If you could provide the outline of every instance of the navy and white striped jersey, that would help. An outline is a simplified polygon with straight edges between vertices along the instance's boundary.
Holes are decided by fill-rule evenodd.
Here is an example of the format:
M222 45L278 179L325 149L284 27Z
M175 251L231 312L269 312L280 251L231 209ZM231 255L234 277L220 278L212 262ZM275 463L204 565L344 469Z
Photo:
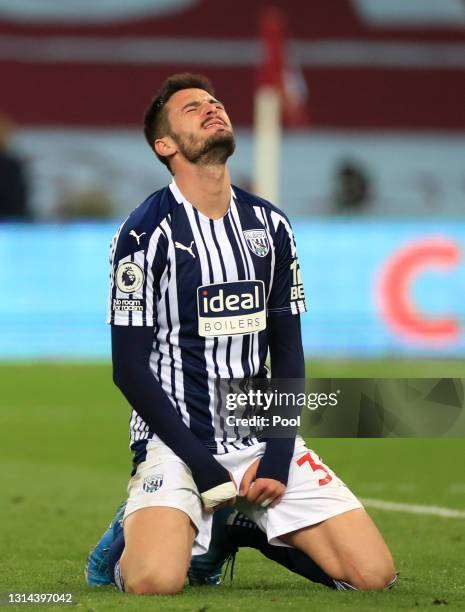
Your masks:
M266 321L268 317L302 313L306 308L294 238L290 224L284 213L266 201L235 187L231 191L230 208L223 218L211 221L185 199L174 181L169 186L154 193L132 212L113 239L110 254L111 266L108 322L113 325L154 327L153 347L150 359L151 369L183 421L201 441L216 453L227 452L229 444L240 447L242 441L225 440L214 431L214 385L217 378L243 378L265 376L268 347ZM156 437L134 410L130 422L131 443Z

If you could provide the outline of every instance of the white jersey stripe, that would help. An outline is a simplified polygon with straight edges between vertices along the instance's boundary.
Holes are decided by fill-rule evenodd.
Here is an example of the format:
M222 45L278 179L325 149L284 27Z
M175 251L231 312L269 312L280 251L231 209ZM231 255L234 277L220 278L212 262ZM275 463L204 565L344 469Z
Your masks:
M288 222L285 218L281 216L279 219L285 228L288 234L291 248L291 253L293 258L296 257L296 245L294 236L291 228L289 223ZM276 213L271 213L274 214Z
M202 284L207 285L212 282L208 265L209 255L206 250L203 238L199 229L195 216L194 208L189 202L185 201L183 205L188 218L193 235L198 254L201 267ZM213 357L214 343L215 338L207 337L205 340L204 355L206 363L206 368L208 373L213 373L215 370L215 365ZM214 416L213 396L214 390L212 376L208 376L209 410L213 422Z
M249 248L245 239L242 226L236 204L234 201L232 209L232 213L236 221L239 237L244 250L248 266L249 274L249 278L255 278L255 268ZM249 352L249 359L251 376L255 376L259 370L260 364L258 339L252 334L250 335Z
M154 287L153 264L159 242L162 235L161 229L157 228L150 238L147 253L147 280L146 303L146 320L147 324L153 324L154 318Z
M208 221L204 219L196 209L193 209L194 220L207 257L209 283L221 282L223 276L220 263L213 255L212 246L212 240L207 240L210 233ZM221 338L213 337L213 342L209 343L205 342L205 353L211 346L211 354L209 358L213 364L213 372L209 370L208 381L209 407L212 423L215 423L215 414L216 410L215 401L215 383L220 374L218 360L218 348ZM220 432L215 432L215 438L220 435ZM217 452L218 450L218 440L217 442Z
M267 301L270 295L273 283L273 279L275 263L275 253L274 242L271 234L267 216L265 212L263 207L254 207L254 210L258 217L266 228L267 236L269 242L271 259L270 266L270 280L269 287L267 295Z
M109 289L108 312L107 323L111 323L112 304L112 300L113 292L115 284L115 255L119 237L122 231L126 221L124 221L120 226L117 232L113 238L111 243L110 252L110 285Z
M122 325L128 325L131 321L130 312L123 312L119 311L114 313L114 320L117 324ZM128 294L123 292L116 286L115 295L116 299L128 299ZM119 264L127 262L132 261L132 255L127 256L120 259Z
M145 266L145 256L144 251L141 250L134 253L133 260L143 271ZM141 326L144 324L143 317L143 312L131 312L132 318L132 324L135 326ZM144 291L146 287L146 282L144 285L134 293L130 294L131 299L144 299Z
M234 201L231 206L231 210L230 219L234 237L236 241L236 246L240 254L244 270L244 275L246 278L250 278L250 272L245 251L244 250L244 246L239 236L239 231L236 223L234 218L233 211L235 207ZM250 338L251 337L247 336L243 338L243 343L241 355L241 364L242 362L242 357L244 350L244 344L246 344L247 356L247 364L249 375L251 374L252 370L252 366L250 358ZM245 369L243 374L246 375Z
M214 230L215 222L207 219L197 214L196 219L206 247L207 251L210 255L210 259L213 277L211 282L215 283L224 282L226 273L220 251L213 234ZM217 416L214 422L221 425L222 421L221 416L221 405L215 406L215 385L218 385L218 378L228 378L230 375L226 356L227 356L229 342L227 337L217 337L215 340L213 358L215 366L216 379L209 379L210 403L210 408L212 413L217 412ZM228 447L223 443L226 438L226 434L224 428L220 426L220 431L215 432L216 439L220 434L223 438L222 447L222 452L228 452ZM218 450L218 440L217 438L217 452Z
M151 354L150 359L150 366L152 371L161 384L163 389L173 405L176 409L176 403L175 398L172 393L171 374L171 360L169 352L170 348L170 336L171 330L168 321L168 316L167 307L169 304L169 292L168 292L170 272L169 265L162 278L161 284L162 288L161 293L162 297L159 301L157 307L157 330L154 343L154 349ZM164 234L167 238L165 229L167 225L166 222L164 227L160 224ZM159 439L155 435L153 439Z
M221 246L220 256L221 256L225 267L226 275L226 280L233 281L238 278L238 270L232 248L227 236L223 220L222 223L215 225L214 229L218 242ZM241 361L242 349L244 336L239 334L230 337L230 345L229 358L227 361L227 365L230 369L232 373L232 377L239 378L244 377L244 372Z
M235 201L233 198L230 208L230 212L231 224L238 247L241 254L246 276L249 279L254 277L251 276L250 259L247 254L248 249L247 245L244 243L243 236L241 236L242 230L238 213ZM251 345L254 337L248 336L248 353L247 358L250 375L253 375L253 365L251 357Z
M170 340L172 353L171 356L171 392L168 396L174 396L176 406L181 413L184 422L188 427L190 424L190 416L186 408L184 400L184 384L182 368L176 367L176 364L182 363L181 354L179 343L180 320L178 304L176 268L176 256L174 244L172 239L171 230L168 220L164 220L161 225L166 234L168 242L168 251L167 256L172 265L170 267L170 281L168 285L167 292L169 296L169 303L170 307L169 316L171 323ZM173 387L173 379L174 381L174 390Z

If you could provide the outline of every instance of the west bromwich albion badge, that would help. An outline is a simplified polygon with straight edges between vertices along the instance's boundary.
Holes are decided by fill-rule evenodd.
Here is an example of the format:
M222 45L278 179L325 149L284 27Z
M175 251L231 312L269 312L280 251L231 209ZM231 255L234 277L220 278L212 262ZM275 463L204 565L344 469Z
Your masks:
M268 254L269 250L269 242L267 237L266 230L262 229L255 229L251 230L247 230L243 232L245 238L249 249L255 254L260 257L264 257Z

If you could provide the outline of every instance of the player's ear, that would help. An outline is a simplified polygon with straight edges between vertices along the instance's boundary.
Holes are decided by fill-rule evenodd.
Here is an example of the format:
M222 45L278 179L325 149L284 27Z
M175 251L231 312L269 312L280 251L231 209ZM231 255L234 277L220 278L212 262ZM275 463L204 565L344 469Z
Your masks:
M157 154L163 157L169 157L175 154L177 150L174 140L168 136L164 136L166 137L156 139L154 143L154 147Z

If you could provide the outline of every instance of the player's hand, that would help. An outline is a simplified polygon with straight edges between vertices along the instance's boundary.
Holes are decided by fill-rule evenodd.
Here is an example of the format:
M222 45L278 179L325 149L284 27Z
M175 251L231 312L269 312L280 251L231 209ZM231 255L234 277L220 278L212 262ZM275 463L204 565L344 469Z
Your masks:
M203 508L206 513L212 514L221 508L235 505L237 487L231 474L230 475L230 482L219 485L202 493L201 496Z
M265 507L277 505L284 495L286 488L284 484L277 480L266 478L261 478L255 479L260 460L258 458L246 471L241 482L240 487L239 495L243 497L248 501Z

